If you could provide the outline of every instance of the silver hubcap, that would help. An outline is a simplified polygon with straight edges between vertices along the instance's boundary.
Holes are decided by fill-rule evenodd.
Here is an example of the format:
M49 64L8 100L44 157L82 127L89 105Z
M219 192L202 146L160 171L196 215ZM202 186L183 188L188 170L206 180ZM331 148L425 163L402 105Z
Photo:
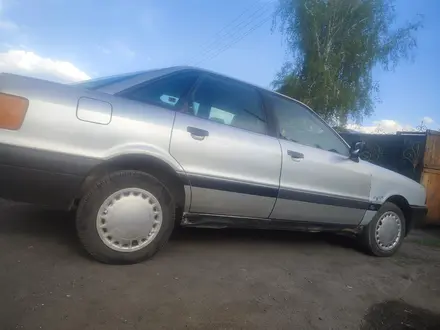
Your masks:
M137 188L125 188L114 193L106 199L99 209L96 221L96 226L101 240L111 249L122 252L131 252L139 250L146 246L154 240L158 233L162 224L162 210L159 202L154 195L145 190Z
M397 214L391 211L384 213L380 218L376 225L375 236L376 241L380 249L386 251L393 249L399 242L401 238L402 233L402 229L401 220Z

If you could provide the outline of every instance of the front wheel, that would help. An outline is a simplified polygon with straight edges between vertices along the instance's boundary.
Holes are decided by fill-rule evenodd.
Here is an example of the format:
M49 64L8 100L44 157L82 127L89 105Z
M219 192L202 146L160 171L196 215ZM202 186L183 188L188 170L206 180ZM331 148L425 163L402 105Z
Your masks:
M393 255L399 248L405 235L405 218L401 209L396 204L389 202L385 202L368 225L364 229L361 235L361 239L363 244L368 251L370 253L376 256L385 257Z
M135 263L150 258L166 243L170 236L174 225L174 203L168 191L154 176L138 171L120 171L111 174L95 185L81 201L77 213L76 221L78 235L85 249L96 259L105 263Z

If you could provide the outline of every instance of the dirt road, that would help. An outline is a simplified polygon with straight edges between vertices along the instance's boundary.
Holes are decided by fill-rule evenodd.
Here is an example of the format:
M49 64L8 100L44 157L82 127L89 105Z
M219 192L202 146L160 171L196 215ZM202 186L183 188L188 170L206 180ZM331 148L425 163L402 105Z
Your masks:
M75 236L73 217L65 213L41 210L36 207L0 202L0 329L192 329L440 329L440 291L440 249L420 244L420 235L409 237L396 257L385 259L369 257L358 251L355 244L348 238L325 235L235 230L183 230L174 235L170 243L153 260L133 266L107 266L91 260L82 250Z

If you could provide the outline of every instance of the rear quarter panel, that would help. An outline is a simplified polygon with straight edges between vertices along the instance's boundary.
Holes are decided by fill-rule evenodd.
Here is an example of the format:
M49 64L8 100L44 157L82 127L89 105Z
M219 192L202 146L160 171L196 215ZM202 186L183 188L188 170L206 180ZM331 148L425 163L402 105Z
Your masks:
M157 107L144 105L133 101L126 100L107 94L84 90L71 86L12 75L1 75L0 80L0 92L17 95L29 99L29 107L23 124L19 131L0 130L0 143L45 150L77 156L104 160L129 153L134 154L146 154L155 156L165 161L176 170L181 170L180 165L169 155L169 145L175 113L171 111ZM108 124L100 124L79 120L77 116L77 106L79 98L88 98L100 100L110 103L112 108L112 116Z

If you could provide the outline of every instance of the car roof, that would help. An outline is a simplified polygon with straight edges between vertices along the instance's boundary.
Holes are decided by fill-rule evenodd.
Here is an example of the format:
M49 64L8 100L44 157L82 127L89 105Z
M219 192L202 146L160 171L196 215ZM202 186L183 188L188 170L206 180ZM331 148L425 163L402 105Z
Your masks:
M124 79L113 84L110 84L100 88L97 88L96 91L104 92L110 94L115 94L133 86L158 77L181 71L187 70L191 70L196 71L202 73L206 73L222 77L236 81L265 91L272 94L278 95L281 97L289 99L302 104L311 110L307 105L297 100L285 95L269 89L243 80L210 70L202 68L190 66L174 66L170 67L148 70L150 71L138 71L134 76L130 78Z
M122 79L113 83L107 85L94 90L106 92L110 94L114 94L125 89L126 86L135 85L151 79L176 72L188 70L196 71L202 73L207 73L219 76L259 88L260 89L266 89L262 87L254 85L254 84L231 77L224 74L201 68L189 66L174 66L170 67L155 69L144 71L133 72L132 74L123 74L113 76L115 77L121 76L119 77L129 76L125 79ZM103 78L98 78L97 81ZM110 76L105 78L111 78Z

